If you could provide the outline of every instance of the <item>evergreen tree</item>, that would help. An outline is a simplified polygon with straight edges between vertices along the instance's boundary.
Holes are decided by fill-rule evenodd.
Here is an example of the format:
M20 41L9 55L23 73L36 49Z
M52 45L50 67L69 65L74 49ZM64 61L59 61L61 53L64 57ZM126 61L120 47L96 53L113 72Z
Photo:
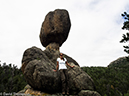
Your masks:
M17 92L23 89L27 83L26 82L24 78L21 70L17 68L17 66L10 64L6 65L6 63L3 63L2 67L0 63L0 92L3 92L1 93L6 92Z
M125 11L124 13L120 15L124 18L125 22L124 21L122 29L124 30L125 29L129 31L129 13L128 15ZM123 36L121 37L123 37L121 41L119 42L122 43L127 43L129 40L129 32L125 33L127 34L123 34ZM122 46L124 47L124 51L128 54L129 54L129 45L125 45L127 46Z

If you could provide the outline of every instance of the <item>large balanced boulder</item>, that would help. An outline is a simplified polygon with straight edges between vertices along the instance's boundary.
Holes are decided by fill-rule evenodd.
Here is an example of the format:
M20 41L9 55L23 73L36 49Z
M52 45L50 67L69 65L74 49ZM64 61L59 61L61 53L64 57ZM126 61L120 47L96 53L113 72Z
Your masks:
M43 51L40 49L36 47L33 47L28 49L24 52L22 62L24 67L22 67L22 70L26 80L29 85L33 88L37 90L38 90L49 93L54 93L61 92L61 87L60 74L58 70L58 72L54 72L53 69L56 69L56 60L59 56L59 51L57 50L52 49L48 49L48 48ZM82 90L95 90L95 87L93 81L89 75L82 70L81 69L78 65L78 64L75 60L66 55L65 55L67 60L67 56L68 57L68 61L70 65L74 65L76 67L72 68L68 67L68 73L70 77L69 82L70 86L70 90L71 94L76 94Z
M41 30L40 33L40 40L43 46L45 47L51 43L54 43L52 42L59 44L60 47L66 40L68 36L71 25L70 19L69 16L68 11L63 9L57 9L54 11L52 11L47 14L43 23L42 24Z

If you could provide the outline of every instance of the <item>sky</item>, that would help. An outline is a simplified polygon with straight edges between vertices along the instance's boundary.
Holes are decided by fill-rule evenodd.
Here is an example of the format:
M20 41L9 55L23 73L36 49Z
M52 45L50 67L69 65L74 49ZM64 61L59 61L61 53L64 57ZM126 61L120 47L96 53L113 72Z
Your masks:
M123 45L125 45L118 42L122 39L122 34L126 33L127 31L121 29L122 26L124 21L121 15L121 13L125 12L129 13L129 0L0 0L0 63L13 64L17 66L20 68L22 64L21 63L22 57L25 50L32 47L33 46L43 49L41 50L45 50L45 47L42 46L40 42L39 36L42 23L44 21L45 17L48 13L48 12L53 11L56 9L66 9L69 13L70 18L71 22L71 27L68 38L63 44L60 48L60 51L66 54L76 60L81 67L84 66L100 66L104 67L108 66L111 62L119 58L120 57L127 56L127 55L123 50Z

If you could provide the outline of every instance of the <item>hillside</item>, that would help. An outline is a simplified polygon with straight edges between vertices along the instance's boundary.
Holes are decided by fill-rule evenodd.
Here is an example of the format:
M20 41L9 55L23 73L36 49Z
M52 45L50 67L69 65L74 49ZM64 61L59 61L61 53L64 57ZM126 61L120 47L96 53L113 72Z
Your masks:
M129 74L128 76L129 72L129 64L128 57L121 57L114 61L109 64L108 67L82 67L82 69L90 75L93 80L94 80L97 92L98 92L103 96L129 96Z
M125 67L129 66L129 57L125 56L127 57L121 57L114 61L109 64L108 67L117 67L122 68L120 67Z

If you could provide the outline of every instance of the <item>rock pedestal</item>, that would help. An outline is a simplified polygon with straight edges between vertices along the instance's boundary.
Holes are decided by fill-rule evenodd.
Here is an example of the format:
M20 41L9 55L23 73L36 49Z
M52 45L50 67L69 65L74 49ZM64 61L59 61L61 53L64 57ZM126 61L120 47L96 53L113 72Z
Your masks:
M40 49L36 47L32 47L32 48L27 49L24 53L23 57L22 62L24 65L23 72L26 80L31 87L37 90L44 91L42 92L52 93L61 92L61 86L60 75L59 71L55 72L54 73L53 69L56 69L56 60L58 56L59 58L59 51L57 50L52 49L48 49L49 47L45 50L43 51ZM94 90L95 87L93 81L89 75L87 74L82 70L81 69L76 61L70 57L66 55L65 55L68 60L68 61L70 65L74 65L76 67L72 68L68 67L68 73L70 77L69 81L70 87L70 92L76 94L82 90Z

